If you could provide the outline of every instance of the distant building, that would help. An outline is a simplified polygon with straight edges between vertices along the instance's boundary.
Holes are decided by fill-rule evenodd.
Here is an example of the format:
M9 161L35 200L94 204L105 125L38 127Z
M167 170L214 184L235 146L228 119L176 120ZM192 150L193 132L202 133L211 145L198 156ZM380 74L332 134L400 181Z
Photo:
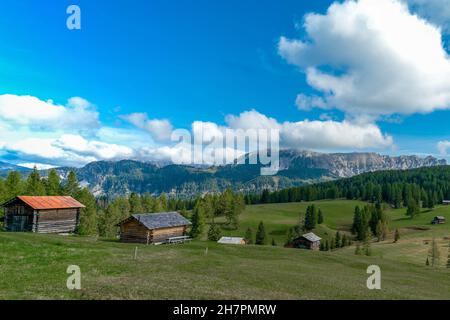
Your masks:
M442 203L444 205L450 205L450 200L443 200Z
M314 234L314 233L310 232L310 233L305 234L293 240L291 244L288 245L288 247L304 249L313 250L319 250L320 248L320 244L321 238Z
M79 223L80 211L85 206L71 197L65 196L19 196L8 201L2 205L5 211L5 218L4 216L5 228L7 231L18 232L55 233L69 233L74 232Z
M434 224L444 224L446 221L445 217L441 216L438 216L434 217L434 218L431 223Z
M147 244L168 243L176 243L171 240L182 240L186 238L185 236L187 229L192 223L177 212L161 212L163 213L139 214L135 214L119 223L120 231L120 241L125 242L143 243Z
M218 242L218 243L223 244L242 245L245 245L246 243L245 239L240 237L221 237L221 238Z

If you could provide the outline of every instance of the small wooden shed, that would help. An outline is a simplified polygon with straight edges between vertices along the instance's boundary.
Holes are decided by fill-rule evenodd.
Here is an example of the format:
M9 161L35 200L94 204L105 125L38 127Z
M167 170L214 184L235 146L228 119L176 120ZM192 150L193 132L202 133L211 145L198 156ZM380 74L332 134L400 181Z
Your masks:
M314 233L310 232L310 233L305 234L297 238L292 241L291 247L303 249L315 250L319 250L320 248L320 244L321 238L314 234Z
M246 243L245 239L241 237L221 237L221 239L217 242L220 244L224 244L241 245L245 245Z
M10 200L3 204L5 216L4 215L5 228L7 231L18 232L55 233L69 233L74 232L79 223L80 211L85 206L71 197L67 196L19 196Z
M434 217L434 218L431 223L434 224L445 224L446 220L445 217L441 216L438 216Z
M117 225L120 227L120 241L124 242L128 242L152 244L169 242L169 238L181 237L185 235L188 227L192 223L177 212L160 212L162 213L142 214L134 214Z

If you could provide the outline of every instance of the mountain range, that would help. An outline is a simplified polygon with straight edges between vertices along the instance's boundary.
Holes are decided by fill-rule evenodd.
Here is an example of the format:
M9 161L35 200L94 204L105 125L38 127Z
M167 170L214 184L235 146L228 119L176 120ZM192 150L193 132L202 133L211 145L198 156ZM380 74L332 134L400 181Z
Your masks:
M428 166L447 165L446 160L440 160L430 156L423 158L414 155L408 156L390 156L373 153L321 153L291 149L280 151L280 170L276 176L260 176L260 165L236 164L222 166L198 167L171 164L162 166L157 164L129 160L92 162L81 168L56 168L63 179L67 176L69 171L74 169L82 185L88 187L97 196L103 195L112 197L133 192L142 193L148 192L154 194L166 193L175 196L186 197L201 193L222 191L227 188L231 188L237 191L258 192L264 189L280 189L315 182L326 181L354 176L363 173L384 170L398 170L411 169ZM31 169L0 162L0 175L5 175L10 170L18 170L26 174ZM47 171L41 171L44 176Z

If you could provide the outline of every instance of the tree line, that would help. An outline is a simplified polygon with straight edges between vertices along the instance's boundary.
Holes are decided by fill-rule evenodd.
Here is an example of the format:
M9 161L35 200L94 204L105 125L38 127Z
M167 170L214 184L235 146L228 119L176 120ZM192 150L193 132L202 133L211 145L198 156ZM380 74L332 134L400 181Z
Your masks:
M247 194L245 198L246 204L277 203L281 203L344 198L351 200L361 200L376 203L386 202L395 208L412 207L412 215L417 212L415 206L432 209L436 205L441 203L445 199L450 199L450 166L437 166L408 170L395 170L366 173L350 178L341 179L334 181L296 187L276 191L264 190L259 194Z
M197 238L202 236L206 230L206 223L208 219L213 229L220 230L215 222L215 217L224 216L226 221L225 227L232 229L237 229L239 224L239 216L245 207L244 196L228 189L221 193L212 195L208 194L191 199L181 199L171 198L164 194L155 196L148 193L142 194L132 193L128 196L123 196L112 199L105 197L95 197L88 188L80 185L75 172L70 171L66 179L62 179L55 169L51 169L45 177L41 176L38 170L36 168L26 177L22 177L20 172L11 171L5 179L0 177L0 204L19 195L36 196L71 196L85 205L80 214L80 223L76 233L83 235L97 235L105 237L116 237L118 229L117 224L131 215L137 213L149 213L173 211L177 211L192 220L192 228L191 235Z

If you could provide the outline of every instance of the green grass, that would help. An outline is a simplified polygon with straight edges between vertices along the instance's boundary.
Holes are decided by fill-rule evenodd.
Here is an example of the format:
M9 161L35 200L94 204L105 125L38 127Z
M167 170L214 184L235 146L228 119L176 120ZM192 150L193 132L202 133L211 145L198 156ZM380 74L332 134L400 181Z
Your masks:
M28 234L22 233L0 233L0 299L450 299L450 271L444 267L447 257L450 229L449 223L441 226L431 226L429 222L434 215L443 215L450 219L450 207L438 207L433 212L423 213L414 219L404 219L404 209L388 211L392 227L401 229L402 237L398 243L392 243L392 234L386 241L372 244L373 256L355 256L353 247L327 252L316 252L267 246L229 246L203 241L195 241L189 244L166 246L150 246L138 245L138 259L134 261L133 256L136 245L85 237ZM288 204L249 206L243 214L240 229L236 231L226 231L232 234L243 234L247 226L255 228L262 219L270 235L276 238L279 245L285 241L285 230L298 222L298 213L305 209L308 203L292 203ZM324 212L326 225L317 231L333 233L337 230L348 230L356 201L322 201L316 203ZM74 264L80 266L82 273L82 291L69 291L66 287L67 267ZM382 291L366 289L367 267L373 264L380 265L382 273ZM441 266L432 268L424 265L432 237L438 240L441 252Z

